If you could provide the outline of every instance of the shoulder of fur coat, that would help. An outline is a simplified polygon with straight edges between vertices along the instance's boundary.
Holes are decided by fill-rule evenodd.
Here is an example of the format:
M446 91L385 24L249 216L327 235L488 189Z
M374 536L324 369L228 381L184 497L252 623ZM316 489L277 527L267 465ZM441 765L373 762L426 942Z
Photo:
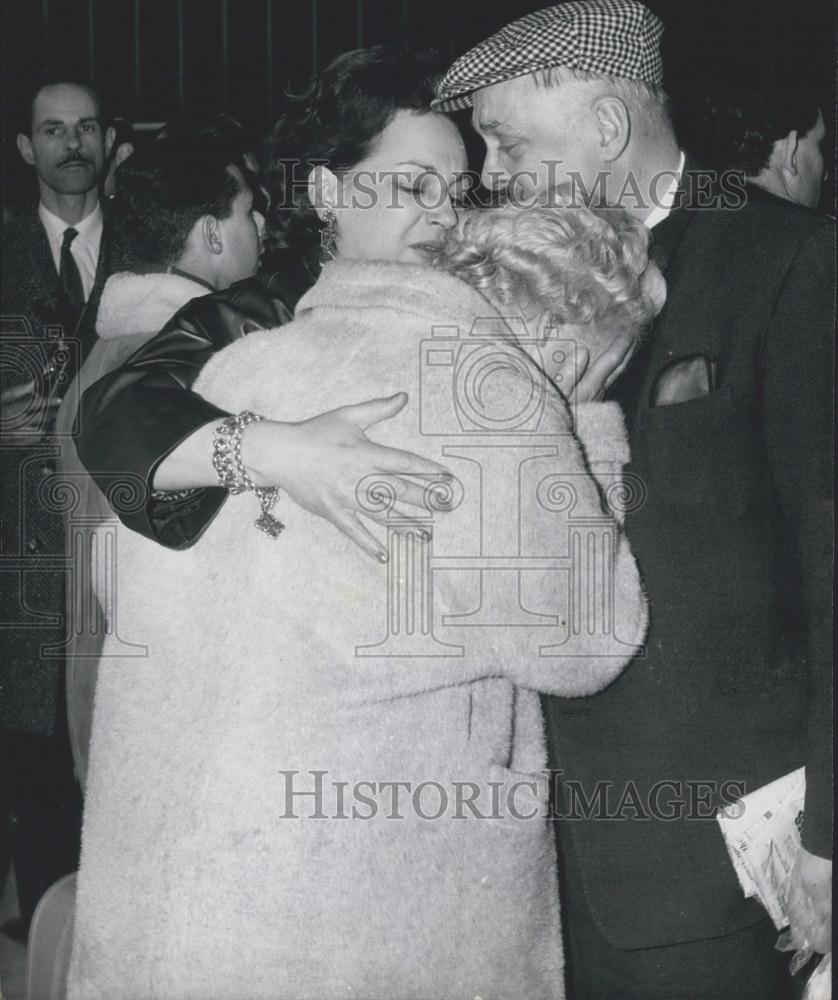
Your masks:
M125 336L159 331L178 310L193 298L208 294L207 286L179 275L167 273L136 274L132 272L121 272L110 276L105 285L98 310L96 329L98 336L103 339L113 339Z

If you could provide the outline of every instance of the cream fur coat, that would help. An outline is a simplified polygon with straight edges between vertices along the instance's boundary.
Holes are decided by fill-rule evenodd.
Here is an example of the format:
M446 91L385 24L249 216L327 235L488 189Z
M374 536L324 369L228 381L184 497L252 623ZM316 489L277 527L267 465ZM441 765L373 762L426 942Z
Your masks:
M97 574L106 574L105 564L112 547L91 545L91 535L96 525L109 521L116 532L118 522L106 499L81 462L74 443L79 403L84 392L102 376L116 369L153 336L191 299L207 294L206 286L179 275L164 273L140 274L121 272L110 276L103 290L96 321L97 341L62 401L56 420L56 435L61 444L59 468L69 502L65 508L65 532L68 542L68 554L73 556L74 573L66 595L66 612L71 634L66 651L66 680L69 733L76 775L84 792L85 787L97 666L105 633L103 614L106 601L98 598L108 589L102 586L97 597L90 584ZM121 499L138 503L142 492L139 484L126 483ZM125 656L137 655L138 650L127 646L122 651Z
M479 294L453 278L409 265L333 261L300 304L294 324L251 335L213 358L196 388L222 407L293 421L348 403L407 389L411 401L395 419L370 429L373 438L441 460L454 474L452 510L435 518L433 542L391 540L391 563L379 566L328 524L283 499L277 511L288 527L276 542L252 526L260 508L253 494L230 499L195 548L174 553L127 532L120 534L117 594L121 634L150 648L144 663L104 659L100 665L84 827L71 988L72 1000L415 998L509 1000L563 997L562 954L552 830L543 817L545 754L538 691L576 697L599 691L617 675L644 639L646 607L636 567L618 523L604 505L590 468L612 487L627 456L620 414L610 403L582 407L576 428L587 451L587 465L566 404L512 344L469 337L476 317L497 334L503 325ZM455 326L469 351L483 350L481 371L462 362Z

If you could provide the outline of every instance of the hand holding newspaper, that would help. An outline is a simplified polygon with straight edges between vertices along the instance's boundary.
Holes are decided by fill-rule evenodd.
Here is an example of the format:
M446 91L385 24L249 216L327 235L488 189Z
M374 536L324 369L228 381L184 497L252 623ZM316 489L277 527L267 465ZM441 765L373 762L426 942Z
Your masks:
M735 872L746 897L756 897L764 906L779 931L789 926L789 889L792 870L800 850L805 797L805 768L800 768L758 789L720 811L717 817ZM824 957L808 982L804 1000L831 1000L831 954ZM811 958L813 951L793 939L790 930L780 936L777 947L781 950L796 950L790 967L793 975Z

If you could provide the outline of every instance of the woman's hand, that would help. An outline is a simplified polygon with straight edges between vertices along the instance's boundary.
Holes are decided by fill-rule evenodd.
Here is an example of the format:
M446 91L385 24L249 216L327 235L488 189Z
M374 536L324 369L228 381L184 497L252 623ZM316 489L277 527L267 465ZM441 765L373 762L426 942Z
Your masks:
M266 421L250 424L242 438L242 460L256 485L281 487L299 505L332 523L367 553L383 562L387 559L386 550L359 520L359 513L384 524L394 512L399 513L398 530L427 531L429 526L414 518L420 511L428 513L425 505L426 485L415 477L437 479L450 475L444 467L412 453L372 443L363 432L380 421L392 418L404 408L408 398L404 392L391 397L338 408L297 423ZM363 505L359 484L369 476L385 476L396 498L395 504L378 513Z
M407 394L399 393L391 397L342 407L296 423L266 420L249 424L242 436L241 457L250 478L259 486L278 486L303 508L329 521L367 553L383 562L388 556L382 545L361 523L359 513L383 524L395 512L400 516L392 525L400 531L428 531L428 524L416 519L421 512L427 516L426 493L428 483L450 474L438 464L408 452L373 443L364 433L370 426L399 414L408 400ZM153 476L153 489L167 491L219 485L212 462L214 430L219 421L214 419L191 434L160 463ZM392 492L396 502L378 504L359 487L369 476L379 480L388 477L382 493Z

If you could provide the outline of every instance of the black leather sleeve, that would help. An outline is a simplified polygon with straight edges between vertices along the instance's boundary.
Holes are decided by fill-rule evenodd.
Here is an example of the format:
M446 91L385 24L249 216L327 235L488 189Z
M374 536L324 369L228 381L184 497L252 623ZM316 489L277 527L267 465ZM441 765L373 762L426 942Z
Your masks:
M298 295L277 279L247 279L225 290L194 299L176 313L163 330L132 355L122 367L102 378L85 392L80 403L77 448L81 460L102 489L123 524L170 548L185 548L196 542L227 497L223 489L214 487L160 497L150 489L156 468L179 444L207 422L227 415L191 390L199 372L213 353L252 331L279 326L291 320ZM132 498L126 505L118 501L126 497Z

